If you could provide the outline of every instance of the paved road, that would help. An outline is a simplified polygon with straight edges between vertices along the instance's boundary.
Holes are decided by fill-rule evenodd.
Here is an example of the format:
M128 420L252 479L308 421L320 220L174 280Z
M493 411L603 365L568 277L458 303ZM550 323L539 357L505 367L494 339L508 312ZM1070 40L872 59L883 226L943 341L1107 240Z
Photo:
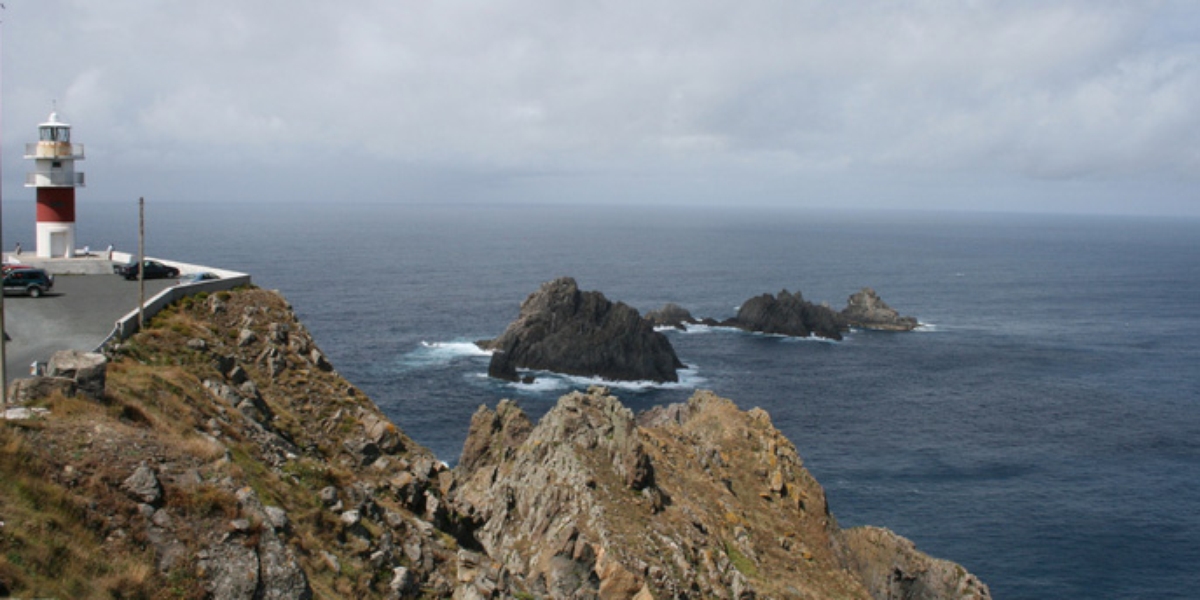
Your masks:
M47 361L55 351L66 349L92 351L111 333L117 320L138 306L138 285L136 281L126 281L114 275L56 275L53 291L40 298L7 295L4 299L5 328L11 339L6 346L6 369L9 380L29 376L32 361ZM174 279L146 281L146 295L149 299L163 289L175 283Z

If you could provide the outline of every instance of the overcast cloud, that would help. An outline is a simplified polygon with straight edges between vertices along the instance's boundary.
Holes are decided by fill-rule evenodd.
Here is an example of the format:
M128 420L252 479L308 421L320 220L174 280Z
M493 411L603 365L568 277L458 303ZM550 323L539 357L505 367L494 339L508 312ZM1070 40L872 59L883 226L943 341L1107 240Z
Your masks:
M165 201L260 200L481 201L588 202L1033 210L1200 214L1200 4L1192 2L1012 1L713 2L706 0L579 2L509 0L488 2L298 1L7 0L3 18L3 134L4 200L33 197L21 184L30 164L20 158L54 101L87 150L85 198L115 200L145 196Z

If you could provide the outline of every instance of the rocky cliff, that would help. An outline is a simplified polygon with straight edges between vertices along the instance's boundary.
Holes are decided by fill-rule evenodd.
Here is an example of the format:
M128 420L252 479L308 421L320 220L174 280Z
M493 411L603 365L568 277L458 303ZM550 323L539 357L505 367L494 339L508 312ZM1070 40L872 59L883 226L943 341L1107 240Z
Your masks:
M683 368L667 338L642 319L637 310L619 302L612 303L597 291L582 292L572 278L560 278L544 284L521 304L519 315L497 339L480 343L481 347L494 351L489 367L489 376L516 381L519 369L546 370L560 373L613 380L668 382L678 381L677 369Z
M0 422L0 596L95 598L767 598L987 598L987 588L955 564L929 558L889 531L874 529L840 530L794 448L758 409L746 412L709 393L636 417L603 389L567 395L536 426L509 400L476 412L459 464L452 472L390 422L369 399L338 375L280 296L250 289L181 301L154 319L144 331L102 357L71 357L54 376L15 384L25 405L20 419Z
M474 417L462 464L457 468L457 503L476 522L476 537L484 551L515 577L526 580L538 597L627 598L989 598L988 588L964 570L917 552L909 542L883 529L840 529L828 508L823 490L806 470L793 445L776 430L763 410L740 411L731 401L700 391L688 403L657 409L636 417L605 389L595 388L566 396L534 427L511 402L501 402L494 411L482 407Z

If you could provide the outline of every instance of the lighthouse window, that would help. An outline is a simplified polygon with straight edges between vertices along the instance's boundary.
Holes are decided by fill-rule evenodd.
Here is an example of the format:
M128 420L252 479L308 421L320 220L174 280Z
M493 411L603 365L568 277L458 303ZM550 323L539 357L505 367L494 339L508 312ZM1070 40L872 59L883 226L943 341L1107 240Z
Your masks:
M52 168L61 168L62 164L61 161L52 161Z
M41 141L62 142L69 142L69 128L63 127L42 127L39 132L39 138Z

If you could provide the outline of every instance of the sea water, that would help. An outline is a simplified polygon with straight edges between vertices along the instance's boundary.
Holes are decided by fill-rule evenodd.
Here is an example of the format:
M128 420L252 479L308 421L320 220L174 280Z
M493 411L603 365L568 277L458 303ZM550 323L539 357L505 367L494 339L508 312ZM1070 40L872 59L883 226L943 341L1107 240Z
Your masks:
M508 397L537 418L563 394L595 382L542 373L531 386L487 379L488 356L472 342L498 335L542 282L564 275L644 312L675 301L699 317L727 318L747 297L786 289L840 309L851 293L870 285L891 305L924 325L911 333L852 332L843 342L800 340L711 328L666 333L687 368L676 385L612 384L613 391L634 410L685 400L697 388L711 389L746 408L761 406L796 447L827 492L832 511L843 526L870 524L892 528L929 553L960 562L990 585L996 598L1186 598L1200 585L1200 248L1200 220L956 213L879 213L564 206L358 205L332 202L303 204L147 204L147 253L248 271L258 285L282 291L341 374L368 393L399 426L450 464L456 461L473 411ZM136 249L137 205L79 202L78 240L94 248ZM3 246L33 248L32 207L7 202Z

